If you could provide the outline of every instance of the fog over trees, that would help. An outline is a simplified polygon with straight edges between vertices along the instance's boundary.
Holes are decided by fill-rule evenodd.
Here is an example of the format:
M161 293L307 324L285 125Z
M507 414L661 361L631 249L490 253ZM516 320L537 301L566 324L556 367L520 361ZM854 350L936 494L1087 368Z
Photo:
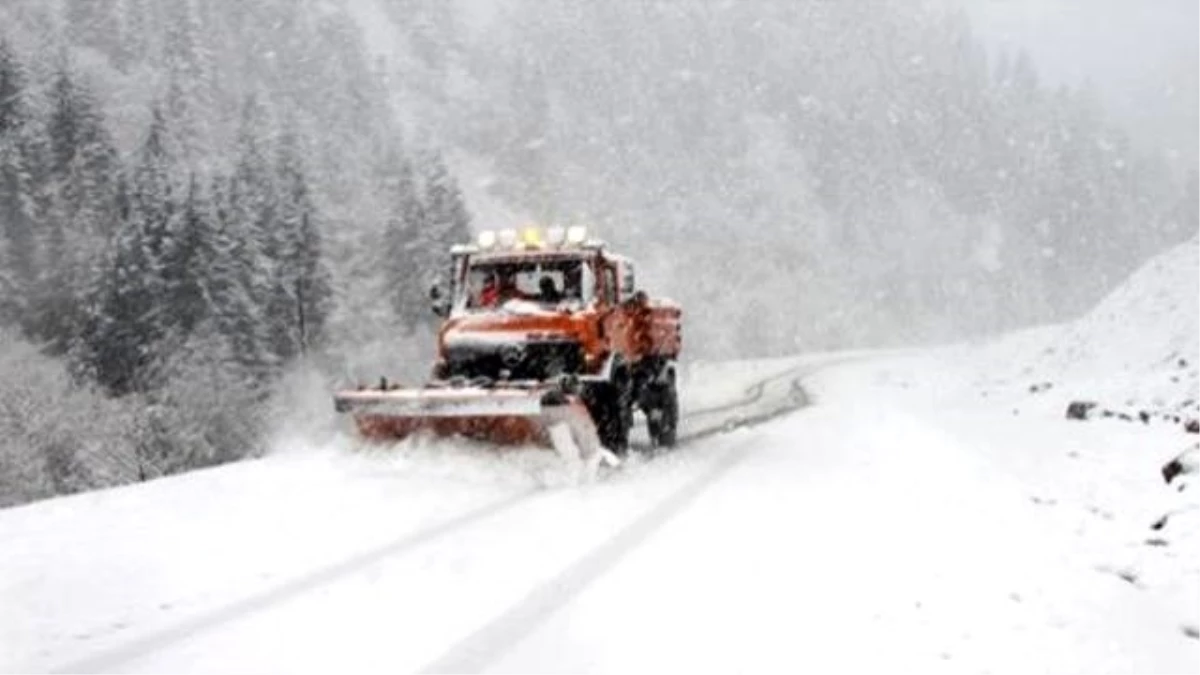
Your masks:
M1200 5L1192 0L1158 0L1150 4L1114 0L936 0L967 11L982 38L995 50L1028 49L1044 81L1089 87L1103 103L1106 115L1128 129L1136 146L1162 153L1181 171L1194 166L1200 156L1200 126L1196 121L1200 87Z
M617 249L635 255L646 289L684 304L688 358L729 358L958 339L1078 316L1149 256L1196 234L1196 171L1134 146L1088 88L1045 84L1027 53L988 52L964 12L896 0L728 2L545 0L7 0L0 4L0 427L0 504L152 477L260 454L296 370L320 373L331 386L346 377L423 376L432 350L426 291L443 267L447 248L476 229L525 223L587 223Z

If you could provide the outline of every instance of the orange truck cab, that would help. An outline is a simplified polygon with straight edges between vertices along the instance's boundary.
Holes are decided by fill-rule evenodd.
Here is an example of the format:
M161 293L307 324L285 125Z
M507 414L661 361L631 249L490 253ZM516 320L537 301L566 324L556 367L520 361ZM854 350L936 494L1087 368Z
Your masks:
M678 420L676 361L681 350L681 308L673 302L653 299L637 286L633 261L608 251L603 243L589 238L581 227L481 232L475 244L453 247L447 286L437 285L430 291L434 311L445 319L438 336L438 355L433 374L435 382L486 387L523 386L553 382L566 394L582 396L604 445L620 453L626 448L635 408L644 412L651 441L657 445L674 445Z

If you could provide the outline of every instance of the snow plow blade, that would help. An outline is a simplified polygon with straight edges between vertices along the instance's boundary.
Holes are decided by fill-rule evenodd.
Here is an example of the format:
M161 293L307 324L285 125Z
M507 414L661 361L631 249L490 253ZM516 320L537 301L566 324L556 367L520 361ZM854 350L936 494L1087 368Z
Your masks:
M462 387L454 388L357 390L338 392L334 397L336 412L352 414L360 434L371 441L398 441L422 432L439 437L458 436L501 446L535 446L551 448L566 459L594 467L604 453L593 420L578 396L565 394L555 389L491 388Z

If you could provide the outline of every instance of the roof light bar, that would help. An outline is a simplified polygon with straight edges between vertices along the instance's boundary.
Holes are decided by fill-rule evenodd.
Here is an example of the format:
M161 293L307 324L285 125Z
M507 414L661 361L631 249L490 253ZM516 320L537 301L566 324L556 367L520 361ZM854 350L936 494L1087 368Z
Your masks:
M479 233L477 239L477 244L481 250L489 250L495 247L497 240L496 232L491 230L486 230Z
M500 247L508 249L515 248L517 241L517 232L512 229L505 229L498 232L498 240Z
M575 225L567 228L566 235L566 240L568 244L575 245L582 245L587 239L587 230L585 226L579 225Z
M541 231L536 227L529 226L522 229L521 234L521 244L526 248L542 248Z
M599 245L598 241L590 238L586 226L580 225L565 226L555 225L544 229L533 226L528 226L518 229L484 230L476 234L475 249L481 251L504 250L525 250L579 248L592 248Z

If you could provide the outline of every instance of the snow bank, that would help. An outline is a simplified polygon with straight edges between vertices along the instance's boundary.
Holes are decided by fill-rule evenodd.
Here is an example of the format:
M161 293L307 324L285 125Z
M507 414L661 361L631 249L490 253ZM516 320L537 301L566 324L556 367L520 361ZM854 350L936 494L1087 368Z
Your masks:
M1174 476L1167 485L1161 468L1178 456L1185 467L1196 463L1198 437L1184 432L1181 422L1198 417L1197 365L1200 361L1200 329L1197 285L1200 249L1195 239L1150 261L1088 314L1071 323L1027 330L995 339L860 363L827 372L807 382L817 400L840 405L880 399L942 429L988 460L997 478L1024 487L1030 500L1073 541L1072 548L1097 572L1110 575L1143 591L1178 617L1178 630L1194 639L1200 622L1200 493L1193 484L1196 475ZM1078 399L1098 404L1086 423L1065 418L1067 406Z
M989 382L1001 389L1015 388L1017 393L1044 393L1047 405L1037 406L1061 414L1070 400L1089 400L1115 413L1137 418L1143 411L1156 419L1195 418L1200 414L1197 391L1200 368L1200 311L1197 280L1200 276L1200 246L1195 238L1150 261L1088 314L1075 322L1042 331L1015 336L989 347L987 360L997 376Z

